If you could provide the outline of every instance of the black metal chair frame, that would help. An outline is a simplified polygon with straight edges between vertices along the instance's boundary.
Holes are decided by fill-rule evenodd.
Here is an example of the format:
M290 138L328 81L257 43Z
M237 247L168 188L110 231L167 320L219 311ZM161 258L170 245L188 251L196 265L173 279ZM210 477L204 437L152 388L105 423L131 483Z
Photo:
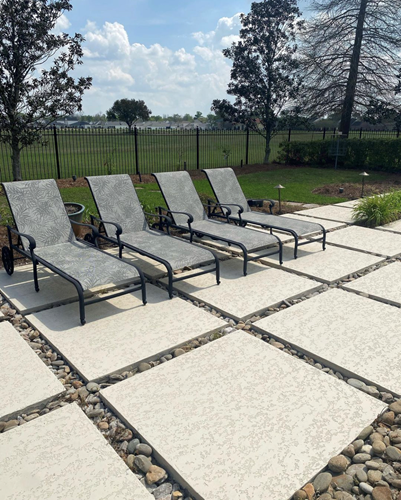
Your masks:
M192 243L194 235L202 237L205 236L210 238L213 240L218 240L226 242L230 246L238 246L243 253L243 273L245 277L247 274L247 263L265 257L272 255L279 254L279 260L282 265L282 252L283 248L281 240L277 236L273 235L277 240L279 248L277 251L271 252L253 257L249 257L246 247L240 242L211 234L207 232L195 230L191 227L191 224L194 220L192 215L188 212L174 211L164 207L158 206L157 208L159 215L163 215L162 211L172 216L172 220L174 220L173 214L187 215L188 219L187 223L189 228L172 223L169 226L178 230L190 233L190 242ZM230 208L224 204L219 206L226 209L228 213L225 217L227 223L230 223L228 216L231 212ZM155 177L165 202L168 208L168 204L157 178ZM202 204L207 207L210 205Z
M31 260L33 265L34 286L37 293L40 290L38 281L37 268L38 264L41 264L72 284L76 289L78 295L80 316L80 320L82 325L86 324L85 313L85 306L118 297L136 291L141 290L142 294L142 301L145 306L147 302L146 295L145 279L142 271L136 266L129 264L137 270L140 282L139 286L133 285L123 290L104 297L97 297L89 300L85 300L83 287L79 281L39 256L35 254L36 242L34 238L28 234L22 233L8 225L7 227L9 243L9 247L5 246L2 249L2 256L3 264L7 274L12 275L14 271L14 261L26 258ZM111 258L118 258L98 249L97 242L98 232L96 228L88 224L80 223L70 220L71 223L79 226L83 226L91 228L94 235L95 235L94 244L91 244L86 241L78 240L89 247L106 255ZM29 244L29 252L23 248L21 237L27 238ZM18 236L17 244L12 243L12 235L14 234ZM23 256L14 258L14 250Z
M238 204L227 204L221 205L213 200L207 199L212 209L208 209L208 217L213 218L227 218L237 224L245 228L248 223L258 225L264 229L268 229L271 235L273 234L273 230L275 230L290 234L294 239L294 259L297 259L299 247L311 243L322 242L323 252L326 248L326 230L320 223L313 223L321 227L322 237L318 238L308 238L307 240L300 242L298 234L293 230L270 224L266 224L259 222L247 222L242 219L241 214L244 213L244 207ZM238 207L238 216L233 216L231 212L226 216L221 208L219 213L217 209L223 206L235 206ZM246 199L250 207L252 203L262 202L266 201L269 202L269 206L270 214L272 214L272 210L275 205L274 201L270 199ZM217 201L218 198L211 182L209 181L210 184ZM206 171L202 170L205 174L207 178Z
M119 248L119 258L122 259L122 253L124 248L126 248L147 257L160 263L166 267L168 278L168 292L170 299L173 297L173 283L181 281L216 271L216 282L218 286L220 283L220 262L216 254L212 250L211 252L215 260L215 267L207 270L194 273L189 276L174 277L174 271L170 263L166 260L143 250L131 244L121 241L121 236L123 232L121 225L117 223L103 220L95 216L91 215L91 221L93 226L96 221L99 225L97 238L100 238ZM159 218L159 224L156 223L160 228L167 227L167 234L172 237L170 234L170 227L172 226L172 222L170 218L162 214L155 214L144 212L145 215ZM105 232L104 224L108 224L113 225L116 229L116 236L115 238L107 236ZM163 230L152 228L155 231L165 234ZM99 211L95 200L96 207L99 213ZM164 219L164 223L160 222Z

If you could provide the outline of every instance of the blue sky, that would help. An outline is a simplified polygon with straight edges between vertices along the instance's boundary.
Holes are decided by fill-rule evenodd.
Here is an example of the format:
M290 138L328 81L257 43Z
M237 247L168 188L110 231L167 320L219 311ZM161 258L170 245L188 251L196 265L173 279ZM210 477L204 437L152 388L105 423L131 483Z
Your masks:
M238 13L250 11L251 0L202 0L194 1L176 0L172 1L152 0L73 0L73 10L60 20L59 28L64 31L81 33L86 37L84 64L78 69L78 74L93 76L93 88L84 96L83 107L85 113L105 112L118 98L129 98L144 99L155 114L194 113L198 110L208 114L212 99L226 97L225 89L229 80L229 65L222 55L221 50L237 37L240 25ZM300 8L304 9L308 2L300 2Z

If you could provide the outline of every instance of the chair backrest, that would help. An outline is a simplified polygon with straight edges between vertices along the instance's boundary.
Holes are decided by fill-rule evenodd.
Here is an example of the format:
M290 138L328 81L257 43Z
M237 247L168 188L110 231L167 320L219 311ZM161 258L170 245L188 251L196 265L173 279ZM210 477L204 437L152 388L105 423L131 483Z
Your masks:
M134 186L128 173L118 175L90 176L85 178L90 187L100 218L107 221L118 223L122 228L124 233L128 233L140 231L147 229L148 225ZM115 235L116 227L109 224L105 224L105 230L107 235L111 237Z
M230 168L219 168L217 169L207 169L201 170L206 174L218 203L223 204L237 204L242 206L245 212L251 211L234 171ZM233 214L235 214L239 211L234 207L230 207Z
M57 185L54 179L11 182L2 183L4 188L16 226L18 231L28 234L34 238L38 248L51 246L68 242L75 241L75 237ZM23 237L22 242L25 249L29 249L29 242Z
M188 172L184 171L180 172L174 172L156 173L152 174L156 179L161 190L164 198L167 205L168 209L175 211L181 211L189 213L193 216L194 221L206 220L207 216L200 199ZM188 218L185 215L173 214L173 218L176 224L187 227L187 222Z

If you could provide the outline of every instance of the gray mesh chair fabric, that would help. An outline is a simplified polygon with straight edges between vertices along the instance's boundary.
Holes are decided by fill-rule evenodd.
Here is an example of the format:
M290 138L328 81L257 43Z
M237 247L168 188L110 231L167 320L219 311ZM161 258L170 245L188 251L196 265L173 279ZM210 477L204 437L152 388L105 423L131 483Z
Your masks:
M280 216L253 211L251 209L233 170L230 168L223 168L219 169L203 169L210 183L218 203L222 205L226 204L230 207L231 214L228 215L229 219L244 226L249 223L262 226L262 227L290 233L294 239L294 258L297 258L297 252L299 246L314 242L321 241L324 251L326 243L326 232L323 226L317 223L287 218ZM310 238L300 243L298 238L322 232L322 237L313 239ZM222 208L223 215L227 216L227 210ZM239 205L243 210L242 214L239 207L234 205Z
M252 223L294 231L301 236L322 231L322 226L316 223L299 221L275 215L252 211L243 193L242 189L234 172L231 168L221 168L219 169L205 169L202 171L206 174L219 204L236 204L241 205L244 211L241 215L242 221ZM232 213L229 217L234 220L239 220L237 207L230 207Z
M282 262L282 244L277 236L259 232L210 219L208 218L188 172L166 172L153 174L157 181L172 217L179 228L190 232L191 242L194 235L206 236L232 244L240 247L244 257L244 275L247 275L247 262L263 256L248 258L248 253L278 245L279 250L264 254L264 256L271 255L275 253L279 253L280 263ZM187 215L173 213L177 211L190 214L194 220L191 221Z
M195 221L207 220L207 215L204 209L201 201L189 175L187 171L181 172L170 172L153 174L156 178L162 191L170 210L175 211L182 211L190 213ZM188 218L184 215L177 214L173 216L177 225L186 226Z
M143 301L146 305L146 292L143 274L136 267L87 244L76 241L71 225L55 180L48 180L16 182L3 184L16 226L16 230L8 226L9 238L9 247L3 247L2 251L3 263L10 276L14 270L14 258L13 251L17 251L27 258L32 259L35 290L39 292L39 285L37 273L37 265L41 263L74 285L78 294L81 324L85 324L85 305L98 302L141 289ZM139 287L130 287L105 297L97 297L86 301L83 292L97 286L115 284L126 281L137 282L139 277L141 283ZM12 233L18 235L21 239L21 243L14 244L11 237ZM21 234L29 236L30 240Z
M77 241L39 248L35 251L36 255L68 275L80 282L84 290L88 290L97 286L113 283L117 283L133 279L139 276L138 272L135 268L116 258L112 258L106 254Z
M99 212L101 219L117 223L122 227L124 233L128 233L140 231L149 228L134 186L128 174L122 175L94 176L86 177ZM116 228L112 225L104 224L107 236L114 236Z
M34 238L38 248L69 242L75 241L75 237L59 191L56 183L54 179L48 179L46 180L13 182L3 183L7 198L17 227L20 232L28 234ZM26 239L22 237L22 242L26 251L29 245Z
M161 232L150 230L133 184L129 175L121 174L122 175L99 176L86 177L89 184L101 219L119 224L124 229L121 238L122 242L145 252L162 258L168 261L174 270L180 269L187 266L198 266L213 261L215 257L210 251L188 243ZM105 225L109 237L115 235L115 226Z

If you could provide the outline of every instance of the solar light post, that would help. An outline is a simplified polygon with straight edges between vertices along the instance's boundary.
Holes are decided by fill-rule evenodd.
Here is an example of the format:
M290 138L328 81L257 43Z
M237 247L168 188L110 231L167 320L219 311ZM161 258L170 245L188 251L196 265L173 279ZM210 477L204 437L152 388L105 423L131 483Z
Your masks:
M362 176L362 187L361 196L363 199L364 195L365 181L365 178L369 176L369 174L365 172L362 173L358 175Z
M277 213L281 214L282 213L281 208L281 190L286 188L280 184L276 186L273 188L278 190L279 212Z

